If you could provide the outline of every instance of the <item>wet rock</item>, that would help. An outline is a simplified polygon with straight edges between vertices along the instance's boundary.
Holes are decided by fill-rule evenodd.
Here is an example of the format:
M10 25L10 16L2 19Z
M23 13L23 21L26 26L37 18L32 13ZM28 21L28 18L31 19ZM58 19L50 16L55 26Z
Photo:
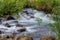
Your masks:
M5 38L9 39L11 37L8 36Z
M49 36L42 36L41 40L56 40L55 37Z
M0 38L5 39L3 38L7 39L12 38L11 36L5 34L1 34L3 35L0 35Z
M14 21L14 23L18 23L18 21Z
M30 18L36 18L34 16L30 16Z
M30 14L26 11L23 11L24 14L25 12L28 16Z
M34 14L35 13L30 12L26 10L22 12L24 13L28 16L30 16Z
M6 20L15 20L15 18L10 15L7 15Z
M23 27L23 25L22 25L18 23L17 22L16 27Z
M7 23L4 25L7 27L12 27Z
M2 18L0 18L0 24L2 24Z
M1 34L4 32L0 31L0 35Z
M16 40L33 40L33 38L31 37L21 37Z
M8 36L7 37L3 37L2 40L12 40L12 38Z
M24 28L17 30L19 32L25 32L27 30Z

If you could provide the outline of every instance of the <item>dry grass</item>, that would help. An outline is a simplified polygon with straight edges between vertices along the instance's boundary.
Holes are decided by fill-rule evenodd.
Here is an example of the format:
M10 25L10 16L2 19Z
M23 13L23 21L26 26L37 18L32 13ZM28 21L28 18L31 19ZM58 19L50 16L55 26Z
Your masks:
M29 4L28 5L33 8L40 10L51 13L56 13L57 10L56 7L57 6L59 5L59 0L29 0Z
M49 36L44 36L40 39L43 40L56 40L55 37Z
M33 38L31 37L27 37L23 36L25 37L20 37L14 36L12 37L6 36L4 37L0 37L0 40L33 40Z

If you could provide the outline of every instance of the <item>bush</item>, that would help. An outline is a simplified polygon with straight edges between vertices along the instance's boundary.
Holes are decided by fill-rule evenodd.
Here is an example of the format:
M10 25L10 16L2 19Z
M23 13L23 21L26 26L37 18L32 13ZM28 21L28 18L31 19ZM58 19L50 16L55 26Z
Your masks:
M2 17L9 14L9 15L13 15L18 13L18 12L22 11L22 9L26 6L27 2L27 0L0 0L0 17Z

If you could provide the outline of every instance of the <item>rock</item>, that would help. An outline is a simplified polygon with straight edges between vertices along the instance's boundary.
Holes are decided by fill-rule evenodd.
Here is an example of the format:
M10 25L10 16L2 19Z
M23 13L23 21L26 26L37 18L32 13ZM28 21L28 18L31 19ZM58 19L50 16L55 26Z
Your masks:
M34 16L30 16L30 18L36 18Z
M14 23L18 23L18 21L13 21Z
M0 35L1 34L4 32L0 31Z
M22 25L18 23L17 22L16 27L23 27L23 25Z
M23 11L24 14L25 12L28 16L30 14L26 11Z
M11 37L7 36L5 37L8 39Z
M7 15L6 20L15 20L15 18L10 15Z
M12 40L12 38L8 36L7 36L2 39L4 40Z
M24 13L28 16L29 16L33 13L31 13L27 11L22 12Z
M2 24L2 18L0 18L0 24Z
M56 40L55 37L49 36L42 36L41 40Z
M7 27L12 27L7 23L4 25Z
M27 29L23 28L16 31L21 32L27 31L25 30Z
M16 40L33 40L33 38L31 37L21 37Z
M1 40L12 40L11 37L7 36L9 35L3 35L5 36L1 36L0 39Z

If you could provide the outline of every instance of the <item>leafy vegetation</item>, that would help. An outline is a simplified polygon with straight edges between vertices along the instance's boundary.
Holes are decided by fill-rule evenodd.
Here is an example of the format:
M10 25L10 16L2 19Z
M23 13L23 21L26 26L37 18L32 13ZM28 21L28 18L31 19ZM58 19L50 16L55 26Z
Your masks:
M27 0L0 0L0 17L3 17L5 15L9 15L7 14L12 15L16 14L21 11L22 11L22 9L26 6Z
M57 17L55 23L51 24L49 24L50 28L51 28L52 32L55 32L58 40L60 40L60 21L58 21ZM55 19L55 18L54 17L54 19Z

